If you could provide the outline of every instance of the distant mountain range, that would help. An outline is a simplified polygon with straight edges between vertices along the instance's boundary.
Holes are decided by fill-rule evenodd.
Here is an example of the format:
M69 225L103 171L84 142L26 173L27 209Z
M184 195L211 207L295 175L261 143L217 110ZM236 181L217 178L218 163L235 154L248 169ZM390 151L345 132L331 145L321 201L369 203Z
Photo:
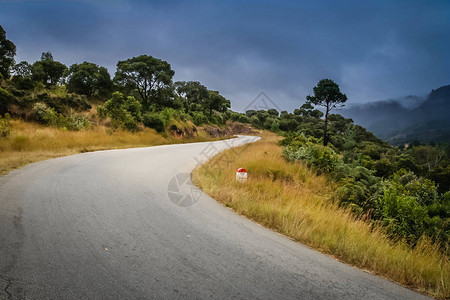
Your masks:
M427 143L432 142L450 142L450 85L446 85L434 90L426 97L410 96L398 99L379 101L358 105L353 105L340 111L340 114L348 118L352 118L356 124L362 125L379 137L388 142L395 145L411 142L417 140Z

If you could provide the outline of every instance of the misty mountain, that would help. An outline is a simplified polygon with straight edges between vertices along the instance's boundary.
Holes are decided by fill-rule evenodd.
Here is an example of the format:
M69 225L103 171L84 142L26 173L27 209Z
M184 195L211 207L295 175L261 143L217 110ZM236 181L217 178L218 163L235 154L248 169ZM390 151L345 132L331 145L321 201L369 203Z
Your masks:
M450 106L450 84L431 91L427 97L409 96L403 98L390 100L373 102L360 105L354 105L341 111L342 115L348 118L352 118L356 123L365 127L379 137L393 144L400 144L418 140L422 142L450 142L450 120L449 116Z

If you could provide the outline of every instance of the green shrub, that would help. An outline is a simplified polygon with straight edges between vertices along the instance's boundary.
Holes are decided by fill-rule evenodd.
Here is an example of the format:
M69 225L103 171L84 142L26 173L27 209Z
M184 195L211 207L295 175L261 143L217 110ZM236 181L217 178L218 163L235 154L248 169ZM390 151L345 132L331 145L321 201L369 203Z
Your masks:
M80 114L72 112L71 113L68 117L65 117L63 122L65 126L62 126L70 130L77 131L82 129L86 129L90 127L91 125L90 121L84 116Z
M56 112L54 108L50 108L44 103L39 102L35 103L32 110L35 118L38 122L45 125L58 127L76 131L76 130L85 129L91 125L88 119L82 115L74 112L72 109L67 117L62 114Z
M0 87L0 115L3 115L8 112L9 105L14 103L16 100L16 98L7 90Z
M143 122L146 127L149 127L154 129L159 132L164 132L165 130L165 121L163 117L158 113L146 113L143 118Z
M384 185L380 178L374 176L374 172L364 167L354 164L344 164L342 161L337 164L331 176L340 184L333 195L333 199L342 205L351 207L353 211L357 212L358 214L367 213L371 213L376 206L376 201L379 196L383 194L383 189Z
M10 119L10 115L7 113L6 113L3 118L0 114L0 137L6 137L10 136L11 130Z
M421 206L417 198L413 196L405 195L394 186L390 186L385 191L383 196L378 199L377 206L377 213L380 217L383 225L387 226L389 232L394 236L399 236L404 238L411 243L415 243L423 234L430 220L426 206Z
M289 147L285 148L283 154L285 158L289 161L293 161L300 160L304 161L308 166L313 167L320 173L325 172L329 172L333 170L337 164L339 159L336 153L332 149L328 147L310 143L295 150Z
M192 111L191 114L193 121L194 124L198 126L205 124L208 124L208 117L201 111Z
M391 163L388 159L384 158L375 161L372 167L374 171L375 169L376 175L377 176L386 178L389 177L395 170L395 165Z
M238 121L242 123L250 123L250 119L247 115L241 114L238 117Z
M55 110L54 108L49 108L45 103L39 102L33 105L32 111L35 118L38 122L45 125L56 126L58 125L58 119L59 115L58 114Z
M118 127L126 129L132 131L136 131L138 128L138 122L142 122L142 106L140 102L133 97L129 95L126 99L123 94L119 92L115 92L110 100L106 101L104 105L99 107L98 108L99 115L102 117L111 117L113 127Z

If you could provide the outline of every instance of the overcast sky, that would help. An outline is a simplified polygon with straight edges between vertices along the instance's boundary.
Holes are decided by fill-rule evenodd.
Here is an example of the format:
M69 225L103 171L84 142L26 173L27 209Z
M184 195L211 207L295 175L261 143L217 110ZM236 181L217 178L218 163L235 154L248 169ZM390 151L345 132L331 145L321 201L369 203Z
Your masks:
M337 82L352 104L412 95L425 95L433 89L450 83L450 1L425 0L327 1L172 1L101 0L97 1L0 1L0 23L17 47L16 61L37 61L43 51L51 51L55 59L69 65L86 61L93 62L105 67L114 75L117 61L145 54L168 61L176 73L174 80L198 80L210 89L219 91L232 102L232 109L241 111L261 92L265 92L281 109L291 111L301 105L316 83L322 78L330 78Z

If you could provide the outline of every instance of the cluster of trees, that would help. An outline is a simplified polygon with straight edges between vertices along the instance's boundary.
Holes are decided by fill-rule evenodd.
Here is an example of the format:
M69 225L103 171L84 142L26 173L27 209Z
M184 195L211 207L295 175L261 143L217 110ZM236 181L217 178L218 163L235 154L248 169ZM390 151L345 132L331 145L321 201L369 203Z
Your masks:
M230 102L217 91L210 90L197 81L183 81L173 82L174 72L168 62L148 55L143 55L118 62L115 77L111 77L106 68L90 62L74 64L69 67L55 60L51 52L42 52L41 59L33 63L23 61L16 64L14 60L16 49L15 44L7 39L5 31L0 25L0 72L1 76L0 99L0 115L7 113L36 120L47 124L79 129L79 126L65 126L69 116L77 112L90 109L93 103L99 105L99 116L111 118L113 127L120 127L130 130L138 130L141 124L155 127L160 131L164 131L160 124L167 125L167 120L163 120L163 111L199 126L204 123L223 124L230 118ZM82 118L79 113L75 119Z

